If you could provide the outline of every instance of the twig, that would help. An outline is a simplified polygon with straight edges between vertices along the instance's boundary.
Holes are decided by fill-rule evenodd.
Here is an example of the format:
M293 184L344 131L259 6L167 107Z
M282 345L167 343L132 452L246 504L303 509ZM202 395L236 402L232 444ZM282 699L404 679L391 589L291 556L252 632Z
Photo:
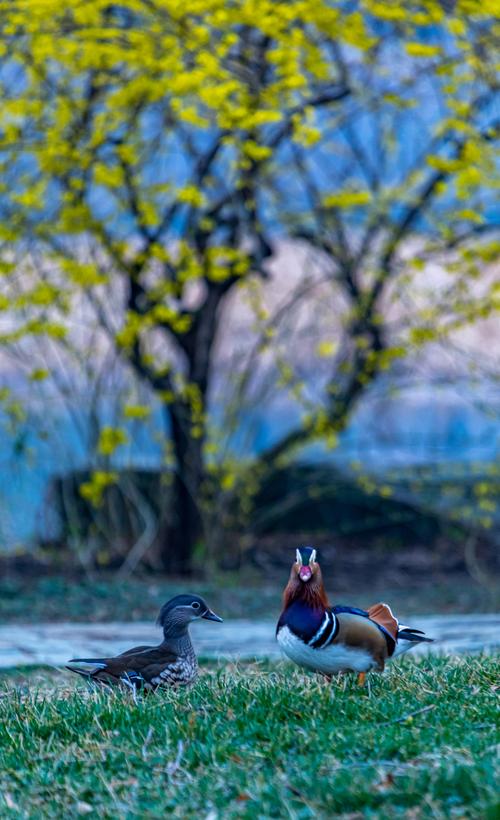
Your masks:
M436 704L432 704L422 708L406 714L400 717L393 720L387 721L378 725L383 726L405 721L406 720L417 715L434 709Z
M150 726L147 733L142 749L142 756L143 760L146 760L148 755L147 748L152 738L154 731L154 730L153 726Z
M184 745L182 740L178 741L177 753L176 757L174 761L167 764L165 770L167 778L171 778L179 768L183 754L184 749Z

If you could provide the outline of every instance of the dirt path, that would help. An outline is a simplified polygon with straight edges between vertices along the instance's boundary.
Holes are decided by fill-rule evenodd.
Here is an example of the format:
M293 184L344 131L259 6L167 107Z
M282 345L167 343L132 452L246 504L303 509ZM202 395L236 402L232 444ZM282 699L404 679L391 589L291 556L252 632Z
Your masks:
M113 655L134 645L160 642L159 630L147 622L98 624L68 623L25 625L7 625L0 628L0 668L47 664L57 666L62 665L71 657L98 657ZM222 658L280 657L280 651L274 639L274 624L266 621L229 620L222 624L196 623L191 631L198 654L203 657ZM415 648L414 652L430 652L458 653L500 649L500 614L452 616L416 616L411 619L411 626L422 629L436 642Z

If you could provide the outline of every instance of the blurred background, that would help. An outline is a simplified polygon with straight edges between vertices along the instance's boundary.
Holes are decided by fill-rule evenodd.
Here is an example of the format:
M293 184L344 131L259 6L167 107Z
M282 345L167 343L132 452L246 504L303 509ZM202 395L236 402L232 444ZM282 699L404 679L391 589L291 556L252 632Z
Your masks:
M317 545L329 584L348 603L365 604L377 591L418 612L494 610L499 604L500 444L500 225L498 159L498 18L475 0L414 2L218 0L126 0L118 3L61 3L12 3L1 13L0 74L0 608L8 618L26 619L26 604L40 618L140 617L155 610L167 590L191 585L221 596L229 612L246 615L265 608L283 583L296 545Z

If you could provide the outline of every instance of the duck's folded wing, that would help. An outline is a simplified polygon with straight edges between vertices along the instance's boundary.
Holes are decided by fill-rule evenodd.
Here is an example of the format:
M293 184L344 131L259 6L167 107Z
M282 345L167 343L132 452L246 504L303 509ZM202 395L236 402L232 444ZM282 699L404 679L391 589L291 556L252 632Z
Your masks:
M148 650L151 650L156 648L149 645L142 645L130 649L120 653L119 657L126 656L124 655L129 655L141 652Z
M87 678L91 677L96 678L98 672L103 671L110 670L110 665L120 657L134 655L139 652L156 649L155 647L147 646L138 646L125 651L115 658L74 658L68 661L66 667L68 670Z
M98 682L106 684L115 684L119 683L138 686L150 682L156 669L162 670L171 663L177 661L177 655L163 648L145 646L147 647L137 647L113 658L87 659L72 659L67 666L69 670Z
M384 636L387 646L388 657L394 653L397 641L396 636L397 630L389 620L389 616L395 621L394 617L388 606L384 604L376 604L367 611L358 608L347 606L335 606L331 610L334 615L342 617L342 615L355 616L359 619L359 625L358 630L360 639L366 631L363 626L363 622L377 628ZM389 611L390 615L386 618L385 606Z

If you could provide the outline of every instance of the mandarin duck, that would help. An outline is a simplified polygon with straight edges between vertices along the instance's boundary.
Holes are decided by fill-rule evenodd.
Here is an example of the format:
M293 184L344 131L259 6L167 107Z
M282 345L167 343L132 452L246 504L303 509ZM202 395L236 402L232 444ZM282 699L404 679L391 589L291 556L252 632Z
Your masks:
M363 685L366 672L373 669L382 673L386 661L402 654L419 643L433 641L420 631L400 624L386 603L373 604L367 611L349 606L330 606L323 583L321 569L316 556L316 551L308 546L296 550L296 559L292 566L289 580L283 594L283 610L279 619L276 632L277 640L283 652L298 665L321 673L328 678L337 672L352 671L358 672L358 682Z
M183 594L175 597L163 605L156 623L163 628L163 641L157 646L137 646L114 657L106 658L76 658L68 661L67 669L93 682L107 686L120 685L134 689L154 690L163 686L179 686L188 685L194 682L198 673L197 659L189 636L189 623L200 618L213 621L222 622L222 618L211 611L203 599L197 595Z

